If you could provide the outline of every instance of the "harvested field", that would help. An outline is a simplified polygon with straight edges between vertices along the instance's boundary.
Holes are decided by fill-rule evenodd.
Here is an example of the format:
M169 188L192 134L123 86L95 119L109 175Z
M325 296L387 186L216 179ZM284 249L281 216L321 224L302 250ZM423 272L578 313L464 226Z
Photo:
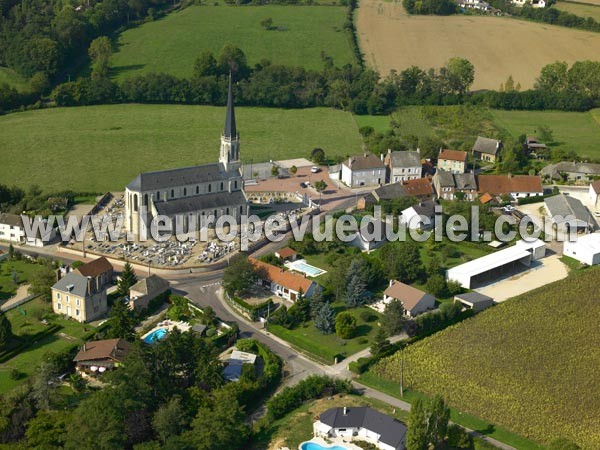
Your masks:
M556 4L555 7L560 10L565 11L578 16L586 18L590 17L596 20L596 21L600 21L600 0L597 0L595 3L589 2L584 3L567 1L566 3L562 1Z
M402 70L413 65L425 68L442 66L449 58L457 56L466 58L474 64L476 73L473 89L497 89L510 75L525 88L532 87L541 68L546 64L559 60L571 63L578 60L590 59L597 60L600 46L600 33L595 33L513 19L487 16L409 16L399 2L389 3L379 0L361 0L357 13L357 27L360 45L367 63L383 74L387 74L391 69Z

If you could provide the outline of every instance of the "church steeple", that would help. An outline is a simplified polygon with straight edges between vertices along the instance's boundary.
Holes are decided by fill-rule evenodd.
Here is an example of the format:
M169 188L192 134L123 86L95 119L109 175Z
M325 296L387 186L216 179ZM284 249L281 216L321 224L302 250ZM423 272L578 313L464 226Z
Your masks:
M227 107L224 131L221 137L220 162L224 165L226 170L239 168L240 152L240 143L239 136L237 132L234 107L234 102L231 72L229 78Z
M232 81L232 77L230 72L229 79L228 94L227 107L226 118L224 132L224 136L229 138L233 138L237 137L236 123L235 116L233 96Z

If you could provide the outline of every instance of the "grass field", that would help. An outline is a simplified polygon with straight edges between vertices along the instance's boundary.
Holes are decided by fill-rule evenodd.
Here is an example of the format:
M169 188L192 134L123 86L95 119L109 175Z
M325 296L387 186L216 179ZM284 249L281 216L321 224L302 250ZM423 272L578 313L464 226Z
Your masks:
M537 127L544 124L551 129L556 143L556 148L572 149L583 157L600 159L600 110L594 110L586 112L532 111L509 111L493 110L492 114L496 125L505 129L515 137L524 134L535 134Z
M15 261L3 261L0 265L0 300L6 300L15 294L19 284L27 282L40 266L36 264L28 263L24 261ZM16 283L15 281L14 277L16 277Z
M0 131L3 161L9 161L0 165L0 180L5 184L27 187L35 182L45 189L59 190L70 189L87 192L120 190L140 172L213 162L218 160L220 139L225 117L225 109L217 107L162 105L111 105L92 107L47 109L0 116ZM351 114L327 108L292 110L257 108L236 108L237 122L242 141L241 154L244 161L260 162L285 158L308 157L312 149L317 146L326 150L328 156L343 155L360 151L362 141Z
M4 67L0 67L0 85L5 83L21 92L29 91L29 83L21 76L11 69Z
M403 352L406 384L409 389L430 394L440 394L447 398L453 407L494 423L539 442L547 442L559 437L566 437L576 442L585 450L600 449L600 379L597 375L597 368L600 364L600 307L596 293L600 266L576 273L565 279L503 303L476 316L409 347ZM401 352L375 365L373 374L393 382L399 382L399 360Z
M600 0L596 5L576 2L564 1L560 1L554 5L557 9L571 13L585 18L590 17L596 20L596 21L600 21Z
M600 48L600 34L506 18L487 16L409 16L399 2L387 3L380 0L361 0L356 21L360 46L367 62L384 75L391 69L402 70L415 64L425 69L443 65L449 58L457 56L467 58L475 65L475 78L474 89L488 88L497 89L510 75L525 88L531 87L543 66L558 60L571 62L587 59L598 59L596 48Z
M254 64L266 58L276 64L299 66L311 69L322 69L321 51L333 57L336 65L355 62L348 35L343 29L346 16L346 8L329 6L248 6L244 7L226 6L192 6L183 10L172 13L163 19L121 33L117 41L118 51L113 55L111 63L114 76L120 79L135 74L146 72L164 72L183 77L190 77L195 60L202 51L211 49L217 56L225 44L234 44L244 51L250 64ZM279 30L265 30L259 22L269 17L273 19L273 25Z

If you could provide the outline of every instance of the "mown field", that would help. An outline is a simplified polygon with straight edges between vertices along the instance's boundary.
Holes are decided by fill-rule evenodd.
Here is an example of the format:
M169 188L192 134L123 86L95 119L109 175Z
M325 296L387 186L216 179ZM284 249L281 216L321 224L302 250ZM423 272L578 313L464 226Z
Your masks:
M325 6L271 6L192 6L170 14L164 18L126 31L119 36L116 44L118 48L111 61L113 75L119 79L135 74L147 72L165 72L181 77L190 77L195 60L202 51L210 50L218 55L225 44L234 44L244 51L250 64L254 64L266 58L274 63L319 69L323 67L321 52L333 57L336 64L341 65L354 62L348 33L343 30L347 9L343 7ZM268 30L261 26L261 20L272 17L274 30Z
M0 67L0 85L5 83L21 92L29 91L29 85L27 81L13 70L5 67Z
M372 369L372 374L385 380L396 382L400 381L399 362L401 355L404 359L406 387L428 394L441 394L456 408L507 428L539 442L547 442L559 437L566 437L576 442L585 450L600 449L600 378L596 375L600 362L600 305L596 291L600 274L600 266L571 276L566 279L505 302L470 319L411 346L404 351L382 361Z
M510 75L525 88L532 87L542 67L557 60L572 62L586 59L597 60L597 50L600 46L600 34L506 18L487 16L409 16L399 2L390 3L379 0L361 0L356 22L360 46L367 62L381 73L386 75L391 69L402 70L416 64L422 68L441 67L449 58L457 56L467 58L475 65L475 78L474 89L497 89Z
M2 183L27 187L35 183L48 190L72 189L77 191L100 192L108 190L120 190L140 172L213 162L218 161L220 136L224 125L225 109L221 107L164 105L138 105L130 104L72 108L59 108L17 113L0 117L0 134L3 162L0 166L0 179ZM351 114L327 108L296 110L257 108L236 108L237 123L242 142L241 153L243 160L257 162L287 158L308 157L312 149L317 146L325 149L328 156L343 155L360 151L362 141Z
M560 1L555 4L554 7L560 10L568 12L577 15L581 17L590 17L600 22L600 1L595 4L591 2L580 3L580 2L569 2Z

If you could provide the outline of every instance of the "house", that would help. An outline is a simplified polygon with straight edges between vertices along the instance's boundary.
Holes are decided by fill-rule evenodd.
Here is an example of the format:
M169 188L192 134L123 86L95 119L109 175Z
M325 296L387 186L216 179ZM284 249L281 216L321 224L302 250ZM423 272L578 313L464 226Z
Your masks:
M46 235L42 236L39 228L36 236L30 236L26 234L26 230L21 216L7 213L0 213L0 240L8 241L13 243L38 247L41 247L48 244L54 240L56 236L56 231L52 228ZM47 219L43 219L43 227L45 230L45 224L47 223Z
M237 350L233 350L223 370L223 376L226 380L235 382L239 381L241 377L244 364L248 364L254 367L256 363L257 355L250 353Z
M129 291L129 308L136 311L141 311L147 308L151 300L169 291L170 285L168 281L158 276L153 274L139 281L132 286Z
M281 249L280 249L275 252L275 256L281 260L284 261L290 261L292 262L296 260L298 255L297 252L289 247L285 247Z
M525 149L530 156L541 158L545 158L547 154L548 150L546 144L539 142L535 136L528 136L524 145Z
M456 295L454 298L454 303L459 303L463 305L464 309L469 309L478 312L488 308L494 305L493 298L477 292L469 292L462 294Z
M595 211L600 211L600 179L590 184L589 191L589 198L593 207L595 208Z
M418 179L422 177L422 167L420 151L394 151L388 150L384 160L387 171L387 182L390 183L402 182L410 180Z
M120 338L85 342L82 347L73 360L75 362L77 371L83 374L98 373L102 373L106 371L121 366L131 349L131 344L127 341Z
M509 175L479 175L477 178L478 192L483 195L488 194L493 197L509 195L514 199L523 198L533 196L543 196L543 190L540 176L528 175Z
M547 5L546 4L545 0L511 0L511 3L516 6L521 7L529 3L532 8L543 8Z
M438 158L438 163L437 165L438 171L443 171L450 172L456 174L460 174L466 172L467 166L467 152L455 150L444 149L439 152Z
M476 160L481 160L481 161L494 163L497 159L502 148L502 142L498 140L478 136L472 150L473 155Z
M568 162L559 162L559 163L547 165L539 172L543 177L552 179L553 180L561 180L563 179L575 182L579 181L584 182L588 182L596 177L600 177L600 164Z
M590 266L600 264L600 233L586 234L588 235L579 236L573 241L566 240L563 244L563 254Z
M429 200L433 199L435 193L430 178L420 178L409 180L404 182L402 186L407 196L413 197L421 201Z
M401 212L401 223L405 224L410 229L415 229L426 230L434 227L434 223L436 212L436 207L438 204L433 201L424 201L426 202L421 202L411 207L406 209Z
M478 194L476 178L473 173L454 173L443 171L438 171L433 177L433 185L437 194L437 199L452 200L457 198L469 201L475 200Z
M390 201L402 197L407 196L406 192L404 188L404 183L399 182L381 186L371 192L358 197L357 202L357 209L366 209L368 206L377 204L383 201Z
M341 178L342 182L351 188L365 186L375 186L384 184L386 180L386 169L382 159L371 153L364 153L364 154L351 157L342 163Z
M68 273L57 281L51 288L52 298L52 306L55 313L69 317L83 323L99 319L107 313L108 308L106 287L111 283L113 269L109 262L103 257L82 266Z
M373 219L363 224L361 221L361 226L352 239L347 243L351 246L358 248L362 251L368 252L377 248L387 242L386 237L386 232L388 225L385 221L381 221Z
M491 8L488 2L481 0L461 0L457 3L461 8L472 9L483 11L487 11L491 10Z
M261 261L254 258L248 258L259 272L259 277L258 284L270 290L273 294L290 301L296 301L300 293L306 298L312 297L317 291L321 289L318 284L299 274Z
M552 197L548 197L544 200L545 208L549 215L553 226L557 227L564 225L569 228L574 228L579 232L586 232L595 229L596 225L595 219L586 207L577 199L573 197L565 195L561 193Z
M322 413L313 424L313 435L327 439L339 437L351 440L355 439L369 442L382 450L404 450L407 427L395 418L385 415L374 409L362 406L363 407L339 407L329 409Z
M390 280L388 288L384 292L383 302L387 304L395 299L401 302L404 308L406 317L413 318L420 314L435 308L435 298L431 295L424 292L411 286L395 280Z
M536 240L532 242L519 241L513 246L495 252L451 268L446 271L446 277L447 281L453 281L468 289L492 282L508 274L512 274L526 267L530 267L533 261L537 261L545 256L546 247L544 242L540 240Z

